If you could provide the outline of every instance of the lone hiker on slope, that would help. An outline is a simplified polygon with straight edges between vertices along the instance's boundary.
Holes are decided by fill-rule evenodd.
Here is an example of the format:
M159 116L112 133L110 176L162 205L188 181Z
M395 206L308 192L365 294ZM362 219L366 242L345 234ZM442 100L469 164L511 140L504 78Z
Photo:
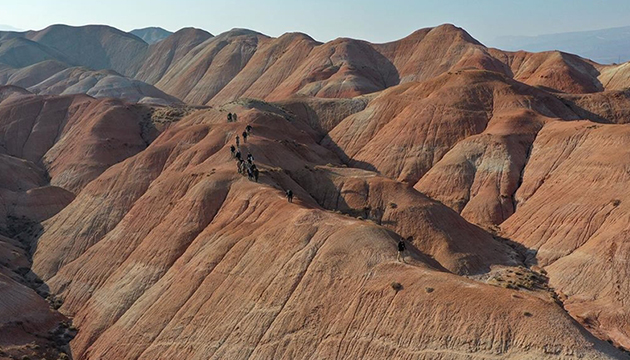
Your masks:
M289 203L292 203L293 198L293 194L292 190L288 189L290 190L286 190L286 196Z
M248 135L250 135L252 128L252 126L248 124L246 127L246 131Z
M231 145L230 149L232 157L236 156L235 155L236 149L234 145Z
M397 246L398 250L397 257L397 261L401 262L399 261L405 262L404 257L406 249L406 246L404 238L401 237L399 241Z
M239 135L236 135L236 146L237 148L240 147L240 140Z
M248 135L246 131L245 130L242 134L243 139L244 143L247 143L247 137Z

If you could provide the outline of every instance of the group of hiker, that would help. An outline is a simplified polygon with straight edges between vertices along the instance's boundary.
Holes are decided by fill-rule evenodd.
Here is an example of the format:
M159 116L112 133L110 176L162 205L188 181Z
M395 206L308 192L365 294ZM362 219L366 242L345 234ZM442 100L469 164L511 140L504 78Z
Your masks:
M254 162L254 157L249 151L244 160L241 152L240 143L242 137L243 143L246 144L248 137L250 137L253 129L251 125L248 124L245 129L240 135L235 135L235 145L230 145L230 150L233 158L237 159L237 172L242 175L247 175L248 179L258 182L259 176L259 170ZM293 191L289 189L284 192L288 202L292 204L293 198ZM227 122L236 122L238 118L236 113L228 113L227 118Z
M243 159L240 147L240 137L237 133L235 137L236 146L231 144L230 148L232 156L237 160L238 173L242 175L247 175L249 180L252 180L258 183L259 175L259 170L254 162L254 158L252 154L248 152L245 159ZM407 251L406 245L406 241L412 241L411 236L407 239L401 237L397 244L397 261L405 262L405 255ZM253 129L251 125L248 124L245 129L241 134L244 143L247 143L247 138L250 136ZM293 203L293 193L291 189L285 190L285 195L289 203ZM228 113L227 120L229 122L237 122L237 113Z
M230 150L232 155L237 161L237 169L239 174L243 175L247 175L249 180L253 180L258 182L259 176L259 170L254 162L254 158L252 154L248 152L244 160L240 147L240 138L237 134L235 138L236 142L236 146L231 145ZM241 134L243 138L243 142L246 143L248 135L250 136L252 129L251 125L247 125L245 131ZM236 118L236 114L231 114L231 112L228 116L228 121Z

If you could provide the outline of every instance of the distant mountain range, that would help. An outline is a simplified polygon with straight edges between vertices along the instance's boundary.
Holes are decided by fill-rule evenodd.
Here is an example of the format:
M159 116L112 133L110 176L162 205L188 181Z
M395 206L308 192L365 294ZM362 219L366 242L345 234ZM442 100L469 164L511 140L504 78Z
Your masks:
M398 84L429 79L439 74L472 68L495 71L525 84L559 92L580 94L628 88L630 66L599 65L571 54L555 51L537 53L525 52L508 52L485 47L466 32L451 25L419 30L405 38L385 44L374 44L364 41L342 38L325 43L317 42L306 34L288 33L276 38L246 29L234 29L215 36L201 29L185 28L172 34L160 28L138 29L134 34L104 25L72 26L58 24L36 31L14 32L0 32L0 85L15 85L43 95L83 93L99 97L115 97L133 101L171 103L181 101L193 105L218 105L244 97L274 101L284 99L293 94L323 98L350 97L377 92Z
M4 24L0 24L0 31L21 31L21 29L16 28L12 26Z
M620 63L630 61L630 26L624 27L604 29L600 30L552 34L548 34L536 36L504 36L496 38L492 45L504 50L524 50L532 52L555 50L572 53L588 58L602 64Z
M16 85L38 94L49 95L87 94L96 97L113 97L135 102L147 102L165 104L179 103L179 100L155 88L151 83L160 79L171 65L193 48L213 36L202 30L190 28L183 29L174 34L159 28L149 28L134 31L142 37L107 26L95 25L77 27L62 25L54 25L42 30L21 32L9 31L0 31L0 85ZM160 41L160 37L173 35L170 40Z
M153 44L158 42L164 39L173 34L173 33L162 28L158 27L149 27L147 28L137 29L130 31L130 33L137 36L149 44Z
M273 37L242 28L215 35L187 27L152 45L132 34L104 25L75 26L55 25L36 31L0 33L0 359L148 360L193 359L499 359L628 359L621 350L630 349L630 189L630 64L602 65L566 52L516 52L487 48L463 29L448 24L418 30L399 40L377 44L345 37L322 43L301 32ZM251 156L246 164L231 155L232 146ZM159 30L141 32L154 42Z

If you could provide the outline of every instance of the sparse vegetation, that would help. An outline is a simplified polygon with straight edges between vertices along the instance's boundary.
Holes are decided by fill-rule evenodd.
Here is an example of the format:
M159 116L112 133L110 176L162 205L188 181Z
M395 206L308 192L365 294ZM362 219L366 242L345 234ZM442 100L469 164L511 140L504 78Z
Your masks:
M532 317L533 315L533 314L527 311L526 311L522 314L526 317Z
M616 199L612 201L612 205L615 207L617 207L621 204L621 200L617 199Z
M395 209L399 206L395 203L393 202L390 202L389 205L390 208Z
M402 290L403 290L403 285L398 282L392 282L390 285L394 291L398 292Z
M63 304L63 302L61 298L53 296L49 296L46 300L48 301L50 305L53 309L58 310Z
M425 289L426 293L430 293L434 292L435 289L431 287L426 287Z
M30 239L36 235L35 226L38 224L24 216L19 217L11 215L7 215L7 221L6 228L0 230L0 234L22 241ZM17 204L13 204L14 206Z
M152 122L159 124L166 124L179 121L184 117L196 111L197 109L190 107L155 107L151 109L150 116Z
M487 281L487 283L493 285L509 289L520 290L520 289L533 291L536 290L540 290L551 291L548 285L548 278L543 274L532 271L523 267L519 267L516 271L508 268L497 270Z

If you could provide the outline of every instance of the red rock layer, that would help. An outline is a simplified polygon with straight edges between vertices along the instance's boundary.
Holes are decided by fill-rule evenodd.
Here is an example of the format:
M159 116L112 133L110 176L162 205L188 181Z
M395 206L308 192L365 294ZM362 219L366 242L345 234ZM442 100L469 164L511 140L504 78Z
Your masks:
M73 316L81 331L71 345L76 358L96 359L198 357L246 358L415 357L421 359L503 356L511 359L526 356L544 358L549 349L563 357L615 358L615 350L581 331L556 303L545 295L521 293L487 285L446 273L432 260L412 246L407 265L395 262L395 234L383 226L327 211L317 203L332 204L323 192L338 186L350 209L368 202L373 206L389 197L378 193L398 193L401 210L385 214L380 220L399 222L400 229L411 229L412 223L427 231L418 242L430 250L449 237L453 245L479 241L474 234L483 234L443 206L422 197L410 188L359 170L329 169L340 174L321 176L341 185L317 188L307 185L311 176L297 171L339 161L332 153L318 145L297 120L285 116L281 109L251 110L237 109L241 123L225 123L225 113L219 110L199 111L165 132L143 152L112 167L88 185L66 209L46 222L34 258L34 268L65 300L62 311ZM254 124L253 135L241 149L252 152L263 172L259 184L237 175L228 149L232 137L248 123ZM292 188L297 196L292 205L282 197L285 188ZM364 182L373 196L354 194ZM404 288L395 292L390 283L399 282ZM404 199L406 192L416 198ZM440 222L446 214L451 220Z
M10 97L0 103L0 137L1 151L8 155L30 161L35 164L45 166L52 179L50 183L75 193L110 166L144 149L150 140L143 132L141 115L130 106L120 101L111 99L99 100L83 95L56 97L47 97L27 95Z

